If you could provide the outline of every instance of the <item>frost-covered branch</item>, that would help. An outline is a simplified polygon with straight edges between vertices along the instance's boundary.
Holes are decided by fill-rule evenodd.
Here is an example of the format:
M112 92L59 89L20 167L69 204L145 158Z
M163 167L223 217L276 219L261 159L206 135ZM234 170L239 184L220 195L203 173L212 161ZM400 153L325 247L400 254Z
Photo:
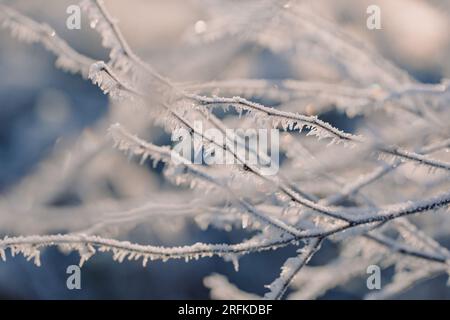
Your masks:
M163 247L137 244L126 241L121 241L94 236L79 234L59 234L57 235L7 237L0 241L0 256L5 262L6 258L6 250L10 249L13 256L19 253L23 254L28 260L33 259L36 265L40 266L40 250L45 247L52 246L59 246L62 250L69 251L78 251L80 255L80 264L82 264L98 251L101 252L112 252L114 261L122 262L126 259L131 260L142 260L143 265L146 266L147 262L155 260L184 259L187 261L205 257L211 257L215 255L226 258L230 256L246 254L246 253L276 248L278 243L268 241L264 243L249 240L235 245L219 244L208 244L198 243L189 246L171 247Z
M297 273L301 270L303 266L307 264L316 251L319 250L322 240L317 238L317 240L313 240L300 250L298 257L293 258L289 258L284 264L281 272L280 277L273 281L268 287L271 291L265 294L265 299L275 300L276 299L278 300L282 298L291 282Z
M58 36L53 28L46 24L37 22L7 6L0 4L0 25L4 28L9 29L12 35L19 40L28 43L42 43L46 49L56 55L57 59L55 65L63 70L75 73L80 73L84 78L88 78L89 68L96 61L79 53L73 49L62 39Z
M111 251L115 261L142 260L144 266L149 260L190 259L218 256L238 267L238 259L244 255L291 246L297 250L298 256L287 260L265 298L280 299L291 285L295 291L290 297L316 297L328 290L364 273L364 266L375 263L384 268L395 267L395 275L385 289L369 297L389 297L422 280L448 270L450 251L435 240L448 235L449 178L450 164L447 152L450 146L448 123L449 81L443 78L439 84L420 83L374 51L341 31L332 23L310 11L303 3L293 1L249 0L244 3L215 1L202 4L209 15L196 23L194 44L209 42L210 46L201 47L195 60L182 49L183 63L173 68L173 79L167 78L135 53L102 0L83 0L81 5L109 53L109 61L96 61L74 50L48 24L40 23L4 5L0 5L0 24L15 37L29 43L40 43L57 57L56 66L91 80L114 102L104 122L93 130L94 143L81 150L69 142L59 155L51 158L52 170L37 170L30 181L24 180L0 199L0 219L4 234L19 235L0 240L0 254L5 260L7 251L20 254L40 265L40 250L54 245L63 250L80 252L80 265L98 252ZM171 247L132 243L121 239L134 227L147 224L163 235L166 230L158 226L173 218L182 221L191 219L202 229L217 228L227 232L236 227L251 238L230 244L200 243ZM245 55L256 56L249 48L266 48L292 72L274 79L246 79L253 74L243 70L220 73L228 62ZM247 159L247 153L268 163L274 150L247 144L247 135L231 131L235 129L282 129L280 171L271 176L264 175L263 166ZM189 138L194 138L194 152L224 151L233 164L195 164L175 152L176 148L157 144L179 128L186 129ZM243 292L220 276L205 278L205 285L211 287L216 297L258 298L252 294ZM323 266L311 267L306 265L311 257L318 252L323 241L332 241L337 246L335 259ZM116 148L143 164L149 160L164 164L153 171L126 160L121 153L106 148L111 142L105 135L107 127ZM333 109L346 112L335 119L324 112ZM76 203L65 204L66 192L73 193ZM223 53L220 64L213 53L218 47ZM309 76L318 62L321 67L317 75ZM217 139L208 129L221 133L225 140ZM199 69L208 70L210 75L200 74ZM192 68L196 62L201 61L202 67ZM303 71L301 64L308 64L314 62ZM201 121L204 127L198 128L195 121ZM148 140L137 137L145 132ZM227 76L245 79L230 80Z

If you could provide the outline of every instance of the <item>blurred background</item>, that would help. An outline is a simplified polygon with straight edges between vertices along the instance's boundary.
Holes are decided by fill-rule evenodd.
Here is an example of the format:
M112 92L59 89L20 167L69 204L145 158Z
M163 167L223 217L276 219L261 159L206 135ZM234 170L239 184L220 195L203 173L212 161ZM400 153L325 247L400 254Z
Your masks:
M86 141L101 145L94 132L105 132L107 122L122 111L113 110L106 96L95 86L78 76L66 73L54 67L54 57L40 45L27 45L12 38L7 30L0 30L0 191L2 212L16 206L27 207L27 214L36 214L30 201L16 194L35 196L45 189L45 202L56 207L75 208L81 203L89 203L93 206L112 198L132 201L151 197L155 191L171 190L160 178L161 167L150 171L138 166L132 167L107 144L105 152L64 180L63 187L51 179L39 179L29 191L27 181L47 168L63 176L73 154L69 153L58 155L59 149L72 144L77 147L73 152L90 150ZM79 263L77 254L66 255L51 247L43 252L41 268L19 256L0 263L0 298L63 299L93 298L98 299L209 299L209 290L202 284L203 278L215 272L226 275L243 290L263 295L265 285L278 275L280 266L296 249L290 248L247 256L241 259L239 272L235 272L231 263L218 258L209 258L188 263L182 261L152 262L144 269L139 262L114 263L108 254L98 254L82 267L82 289L70 291L66 288L66 266ZM215 6L221 6L220 1L152 0L105 0L107 7L118 20L125 36L134 50L161 73L178 82L206 81L237 78L296 79L315 79L338 83L344 81L320 64L310 65L308 58L296 60L294 65L283 55L231 34L224 42L209 42L200 45L191 39L199 31L199 20L207 25ZM320 0L307 2L312 11L340 25L341 30L367 42L369 46L422 82L435 84L450 75L450 1L444 0L377 0ZM76 2L63 0L15 0L1 2L51 26L77 50L98 60L108 60L108 52L102 47L99 35L89 27L89 22L83 13L81 30L69 30L65 27L67 7ZM225 233L211 228L203 231L191 220L170 218L147 222L128 228L126 239L156 245L178 245L197 242L236 242L249 236L240 229ZM445 286L446 278L442 277L424 282L398 298L450 298L450 291ZM360 278L330 291L322 299L360 299L365 292L365 278ZM17 224L30 225L28 229L6 224L0 225L0 235L18 232L32 233L42 231L29 216L8 212ZM368 30L366 26L366 9L371 3L381 7L382 30ZM334 255L334 243L326 243L323 251L312 260L311 264L321 264ZM331 115L331 121L345 129L351 129L356 120L340 115ZM167 142L170 138L156 127L146 132L154 141ZM240 1L230 1L229 6L240 7ZM123 170L117 175L111 174L114 167Z

